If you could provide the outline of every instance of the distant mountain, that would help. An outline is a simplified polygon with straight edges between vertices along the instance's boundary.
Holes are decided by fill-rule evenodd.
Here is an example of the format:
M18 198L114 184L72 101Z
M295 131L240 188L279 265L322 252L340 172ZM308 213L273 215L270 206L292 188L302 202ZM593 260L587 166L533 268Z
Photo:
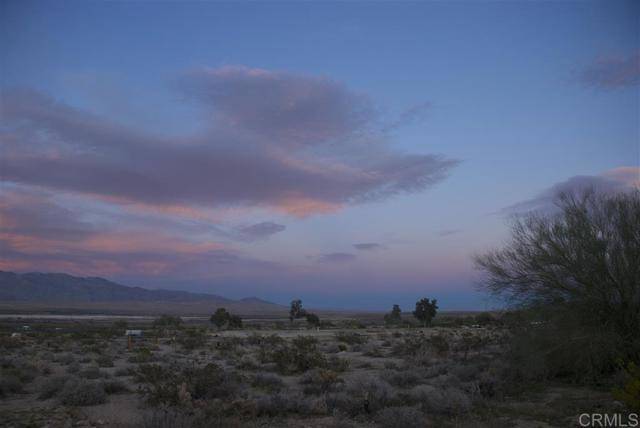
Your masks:
M152 290L139 287L131 287L123 285L98 277L77 277L61 273L31 273L19 274L11 272L0 271L0 302L31 303L50 304L57 306L64 304L72 306L83 303L87 304L124 302L131 303L173 303L182 305L191 303L213 307L227 306L239 310L246 309L251 312L270 311L281 311L283 307L273 303L253 297L237 300L227 299L217 295L170 290Z

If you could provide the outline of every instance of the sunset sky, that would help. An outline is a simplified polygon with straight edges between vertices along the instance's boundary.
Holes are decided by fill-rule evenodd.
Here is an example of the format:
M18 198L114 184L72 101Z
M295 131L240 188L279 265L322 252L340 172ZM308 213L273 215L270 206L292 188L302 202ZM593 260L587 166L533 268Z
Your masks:
M285 3L3 1L0 5L0 270L62 272L85 276L101 276L128 285L207 292L234 298L256 296L283 304L300 297L310 307L385 309L398 302L407 311L418 297L438 298L442 309L483 309L495 305L475 290L479 278L470 256L500 245L508 236L507 218L516 212L549 208L554 191L593 186L607 192L640 187L640 3L636 1L579 2Z

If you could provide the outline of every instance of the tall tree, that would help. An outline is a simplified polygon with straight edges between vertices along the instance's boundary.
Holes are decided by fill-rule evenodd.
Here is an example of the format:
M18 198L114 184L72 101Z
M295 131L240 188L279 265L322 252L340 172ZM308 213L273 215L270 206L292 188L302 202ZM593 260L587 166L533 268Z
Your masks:
M296 299L291 302L289 318L292 323L294 319L297 319L302 318L306 316L306 312L303 308L302 306L302 302L300 299Z
M398 324L402 322L401 314L401 310L399 306L400 305L394 304L390 313L386 314L385 313L384 320L386 324Z
M423 298L416 302L415 310L413 312L414 317L423 323L423 327L430 325L437 312L438 307L436 299L429 300L428 298Z
M640 190L603 196L591 190L580 194L560 194L556 200L557 214L533 213L514 219L511 231L511 238L504 248L475 257L476 266L485 272L484 288L517 308L524 308L533 313L544 314L544 323L554 334L545 336L546 341L553 342L554 355L567 350L567 361L576 367L578 360L584 359L593 370L613 369L615 359L640 359L640 236ZM590 353L586 350L598 350L602 358ZM596 360L601 361L596 369L593 364ZM566 332L561 340L560 331Z

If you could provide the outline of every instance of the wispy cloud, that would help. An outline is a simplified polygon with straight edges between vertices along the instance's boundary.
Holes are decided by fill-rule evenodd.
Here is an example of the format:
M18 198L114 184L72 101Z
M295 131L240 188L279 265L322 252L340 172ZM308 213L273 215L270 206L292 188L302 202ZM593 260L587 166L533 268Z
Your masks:
M334 253L329 253L321 255L317 257L317 261L321 263L345 263L353 261L357 258L355 255L350 253L336 252Z
M627 56L613 55L600 57L582 71L580 75L580 80L586 85L606 89L614 89L631 86L635 86L640 84L640 51Z
M606 171L599 175L581 175L571 177L544 190L534 197L509 206L503 209L501 213L506 215L523 213L533 211L550 212L556 209L555 203L558 196L563 193L574 194L583 192L588 190L592 190L598 193L616 193L629 191L633 189L640 189L640 167L627 166L613 169Z
M286 226L279 224L271 222L261 222L253 225L236 227L236 231L238 232L240 239L248 241L263 240L277 233L284 231L286 228Z
M354 248L361 251L372 251L379 250L385 248L382 244L376 243L360 243L352 245Z
M236 67L187 73L179 86L189 97L197 99L210 116L207 129L196 135L169 138L150 134L111 122L33 91L9 91L4 93L1 109L2 123L6 130L3 141L5 164L0 173L3 180L64 191L80 192L90 197L155 206L221 207L226 206L264 207L298 216L333 212L348 204L383 200L397 194L419 192L443 180L458 162L440 156L396 153L371 130L376 120L375 110L367 97L352 93L343 85L328 79Z
M69 209L61 205L51 193L24 188L10 190L4 189L0 193L0 245L3 260L0 269L64 271L84 275L121 275L132 274L145 276L174 275L180 274L193 276L222 274L240 271L249 276L258 272L273 271L276 264L248 257L224 243L213 240L199 227L190 230L175 223L158 223L153 218L143 225L132 216L98 219L93 212Z
M456 234L461 232L461 230L459 229L445 229L438 232L437 231L437 235L441 237L444 237Z

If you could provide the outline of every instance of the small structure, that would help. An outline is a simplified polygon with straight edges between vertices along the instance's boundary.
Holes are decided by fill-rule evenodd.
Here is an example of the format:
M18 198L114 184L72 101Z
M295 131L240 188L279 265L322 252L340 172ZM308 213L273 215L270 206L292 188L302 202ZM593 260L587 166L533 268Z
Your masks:
M16 339L22 338L20 337L23 336L19 333L15 332L11 334L11 338Z

